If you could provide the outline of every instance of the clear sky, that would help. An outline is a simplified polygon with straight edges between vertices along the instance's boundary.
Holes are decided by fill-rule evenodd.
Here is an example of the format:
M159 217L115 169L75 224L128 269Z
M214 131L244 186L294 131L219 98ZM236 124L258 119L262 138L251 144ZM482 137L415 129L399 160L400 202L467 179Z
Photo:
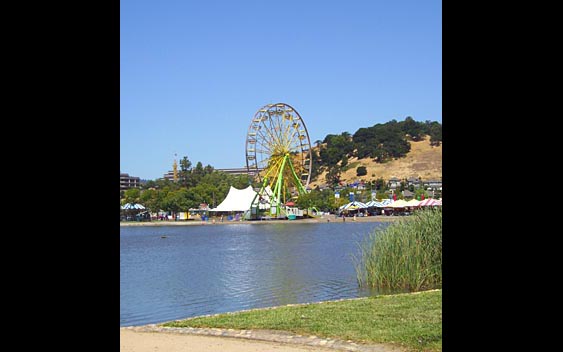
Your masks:
M312 143L330 134L353 133L360 128L412 116L417 121L442 121L442 0L388 0L289 0L279 1L257 0L121 0L120 28L120 171L146 179L156 179L172 168L174 154L188 157L194 166L199 161L217 168L245 167L245 139L252 117L261 106L281 102L294 106L304 120Z

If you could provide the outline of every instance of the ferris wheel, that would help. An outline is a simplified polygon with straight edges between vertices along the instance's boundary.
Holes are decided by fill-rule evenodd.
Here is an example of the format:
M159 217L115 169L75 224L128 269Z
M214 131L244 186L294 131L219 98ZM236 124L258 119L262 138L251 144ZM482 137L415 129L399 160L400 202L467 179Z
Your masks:
M258 193L261 198L266 194L271 205L279 209L287 202L296 198L300 195L305 193L311 177L312 157L310 139L304 121L296 110L288 104L283 103L267 104L259 109L254 116L248 129L246 140L246 160L248 173L256 176L261 184L261 188Z

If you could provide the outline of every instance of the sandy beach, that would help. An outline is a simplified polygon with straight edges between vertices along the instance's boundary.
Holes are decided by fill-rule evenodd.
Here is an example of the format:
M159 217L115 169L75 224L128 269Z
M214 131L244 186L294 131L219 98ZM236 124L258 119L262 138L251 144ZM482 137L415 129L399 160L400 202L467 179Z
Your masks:
M388 222L406 218L402 216L380 216L358 217L354 218L352 217L340 218L335 218L333 215L314 218L291 220L264 220L242 221L228 221L226 220L222 222L217 219L214 223L212 220L204 221L198 220L176 221L163 221L137 222L133 221L129 222L120 222L120 226L191 226L195 225L212 226L229 225L252 224L272 224L287 223L292 224L315 223L340 223L369 222Z

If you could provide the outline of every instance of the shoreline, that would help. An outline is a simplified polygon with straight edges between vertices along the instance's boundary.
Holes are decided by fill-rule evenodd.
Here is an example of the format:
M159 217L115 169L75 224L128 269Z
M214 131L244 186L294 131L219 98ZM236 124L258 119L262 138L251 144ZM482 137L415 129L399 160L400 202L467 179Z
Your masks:
M126 222L120 221L120 227L139 226L209 226L232 225L250 224L254 225L261 224L293 224L316 223L347 223L370 222L391 222L406 218L402 216L378 216L360 217L352 218L354 217L346 217L344 222L343 218L339 217L335 219L334 216L325 216L316 218L312 218L291 220L259 220L227 221L222 222L215 220L215 222L211 221L192 220L174 221L162 221L138 222L134 221Z
M409 349L398 344L379 342L355 341L340 337L324 337L314 335L310 332L299 333L285 330L274 330L262 328L242 329L223 327L174 327L162 326L166 323L155 323L137 326L120 326L120 351L150 352L159 349L163 349L170 352L179 352L195 350L203 350L217 352L257 352L274 349L281 352L330 351L384 352L402 352ZM370 299L367 297L356 297L316 302L293 304L243 310L224 313L212 314L173 320L171 322L201 318L223 316L255 311L266 311L294 307L302 307L310 305L321 305L342 302L365 301ZM431 290L395 294L390 296L409 296L423 294L428 292L441 291L441 289L429 289Z

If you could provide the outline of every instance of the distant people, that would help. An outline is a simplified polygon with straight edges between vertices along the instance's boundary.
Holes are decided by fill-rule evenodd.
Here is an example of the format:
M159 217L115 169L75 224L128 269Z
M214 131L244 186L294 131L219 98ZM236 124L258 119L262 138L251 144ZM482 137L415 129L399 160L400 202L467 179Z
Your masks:
M223 215L221 215L220 220L222 223L223 221Z

